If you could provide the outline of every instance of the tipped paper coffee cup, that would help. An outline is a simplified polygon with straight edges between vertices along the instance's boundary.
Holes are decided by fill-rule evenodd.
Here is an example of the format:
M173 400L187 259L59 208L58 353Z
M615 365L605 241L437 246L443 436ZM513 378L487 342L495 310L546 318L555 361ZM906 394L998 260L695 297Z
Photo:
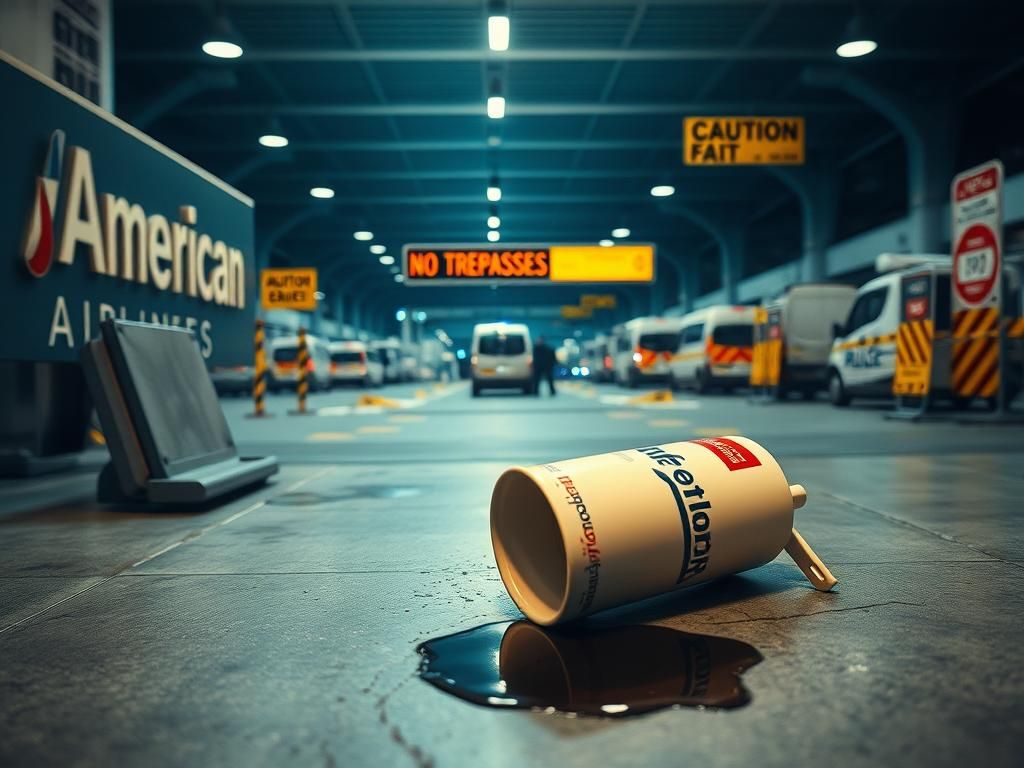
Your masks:
M766 564L786 548L816 589L828 590L837 582L793 528L793 509L803 505L807 495L801 486L790 486L777 462L762 446L747 438L732 436L673 443L507 470L496 483L491 500L491 537L499 572L512 599L529 619L546 626Z

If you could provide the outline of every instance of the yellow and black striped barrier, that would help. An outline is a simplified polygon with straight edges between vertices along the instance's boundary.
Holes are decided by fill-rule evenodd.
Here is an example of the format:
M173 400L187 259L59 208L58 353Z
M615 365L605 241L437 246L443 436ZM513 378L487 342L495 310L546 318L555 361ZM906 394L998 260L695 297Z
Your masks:
M265 397L267 386L267 370L265 348L265 328L263 320L257 319L255 323L254 340L254 360L252 392L254 408L252 417L264 417L268 415L265 410Z
M995 308L978 308L955 312L953 326L952 387L955 394L960 397L994 397L998 392L1000 383L999 348L999 310Z
M307 414L308 376L309 354L305 329L301 327L298 332L298 346L296 362L297 368L296 388L298 400L296 414Z

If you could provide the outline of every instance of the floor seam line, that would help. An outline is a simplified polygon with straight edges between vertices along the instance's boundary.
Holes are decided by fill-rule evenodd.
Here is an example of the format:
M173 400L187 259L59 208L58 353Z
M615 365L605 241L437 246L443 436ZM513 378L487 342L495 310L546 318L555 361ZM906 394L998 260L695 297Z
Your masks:
M115 578L119 574L114 574L103 579L82 589L77 592L41 609L30 615L25 617L20 620L0 629L0 635L12 630L66 602L70 601L95 588Z
M866 511L894 524L922 532L941 540L959 545L990 558L995 561L1023 569L1022 565L1014 561L999 557L981 548L958 539L932 530L928 528L863 505L826 491L818 491L818 492L850 507Z

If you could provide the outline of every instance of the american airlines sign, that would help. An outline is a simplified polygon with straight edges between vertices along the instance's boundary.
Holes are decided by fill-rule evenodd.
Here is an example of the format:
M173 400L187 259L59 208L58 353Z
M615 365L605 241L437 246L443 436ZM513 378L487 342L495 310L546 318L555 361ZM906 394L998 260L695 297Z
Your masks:
M36 93L42 101L57 101L69 115L59 119L60 128L9 121L0 124L0 158L7 172L0 180L0 245L17 272L5 275L0 257L0 301L7 328L19 327L19 334L0 334L0 359L75 360L78 348L97 333L100 321L112 317L185 327L196 332L201 352L212 364L236 364L248 358L256 303L252 201L115 118L31 73L27 77L0 57L0 90L12 79L18 104L17 85ZM26 122L54 121L53 106L28 107Z

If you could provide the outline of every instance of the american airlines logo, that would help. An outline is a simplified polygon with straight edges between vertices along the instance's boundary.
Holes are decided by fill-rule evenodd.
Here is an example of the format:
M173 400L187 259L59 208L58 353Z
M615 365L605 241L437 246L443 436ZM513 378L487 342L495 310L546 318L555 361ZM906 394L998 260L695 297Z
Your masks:
M148 215L140 205L110 193L97 194L90 151L76 145L64 150L64 133L58 129L52 134L41 174L36 178L35 198L28 218L22 252L29 273L40 278L46 275L54 263L71 266L79 252L87 255L92 272L196 298L200 301L239 309L245 307L245 260L243 252L194 229L198 219L194 206L182 205L178 222L159 214ZM62 216L56 221L58 194L65 195Z

